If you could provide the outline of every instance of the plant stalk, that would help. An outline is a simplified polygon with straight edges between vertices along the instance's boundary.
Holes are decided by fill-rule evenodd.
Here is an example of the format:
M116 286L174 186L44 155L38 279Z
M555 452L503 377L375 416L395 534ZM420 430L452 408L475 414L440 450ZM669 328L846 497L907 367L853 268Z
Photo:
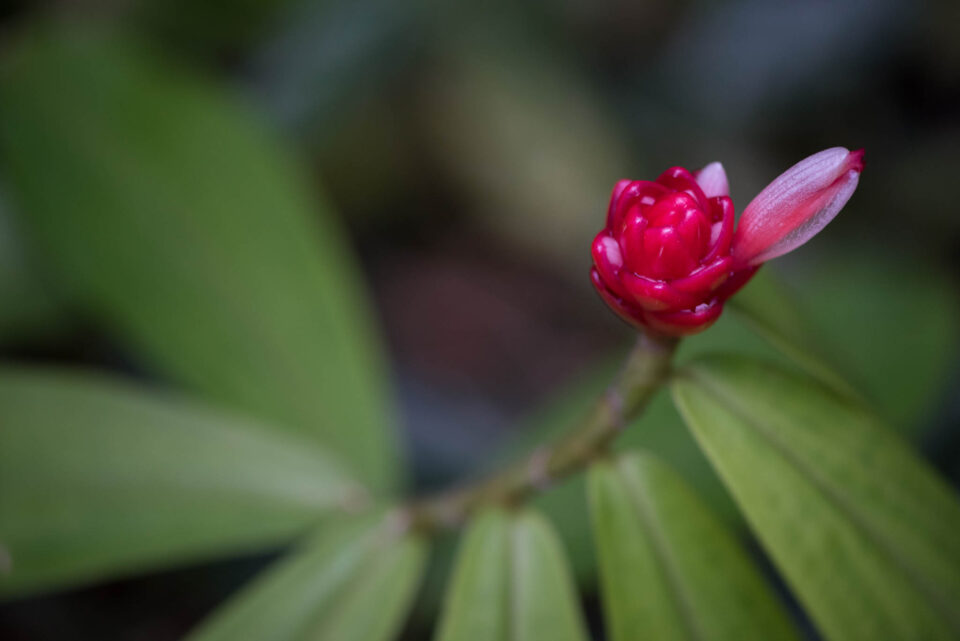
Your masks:
M556 442L539 447L525 459L477 482L417 501L406 508L405 513L411 527L427 532L458 527L479 508L492 505L516 505L559 480L586 467L591 462L606 453L611 443L628 424L639 415L668 376L678 339L641 334L618 375L584 418Z

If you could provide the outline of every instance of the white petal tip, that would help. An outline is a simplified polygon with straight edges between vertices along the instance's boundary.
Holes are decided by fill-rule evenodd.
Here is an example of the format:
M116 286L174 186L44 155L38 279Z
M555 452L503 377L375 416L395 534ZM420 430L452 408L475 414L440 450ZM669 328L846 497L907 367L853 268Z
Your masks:
M724 168L720 162L712 162L701 169L696 175L697 182L708 198L720 196L729 196L729 190L728 180Z

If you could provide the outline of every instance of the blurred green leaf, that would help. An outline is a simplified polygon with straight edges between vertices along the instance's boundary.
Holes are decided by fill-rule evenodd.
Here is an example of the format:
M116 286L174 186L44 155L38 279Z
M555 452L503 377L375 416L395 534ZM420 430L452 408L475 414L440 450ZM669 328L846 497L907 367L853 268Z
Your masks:
M740 518L736 508L682 421L667 394L658 394L640 417L627 428L616 443L616 450L623 451L640 448L652 451L682 474L722 519L735 526L739 524ZM514 458L520 452L531 451L545 440L556 437L587 412L616 374L623 358L625 352L598 363L582 377L556 395L556 401L540 409L519 432L519 436L504 447L503 459ZM569 551L571 563L579 582L590 584L595 578L595 565L587 507L585 481L581 474L564 481L535 499L535 505L546 513L555 525ZM728 314L707 332L681 342L679 359L686 360L704 352L725 349L787 360L755 334L737 317Z
M818 339L816 331L810 324L797 300L785 291L784 286L773 277L769 269L760 271L750 282L750 286L731 299L728 307L740 315L746 324L773 346L811 374L832 385L839 390L852 393L849 383L840 375L825 353L822 339Z
M788 617L733 535L721 524L697 495L673 470L650 455L631 454L592 465L588 481L591 515L598 552L607 632L613 641L630 641L635 639L696 640L796 639Z
M0 370L0 556L6 556L10 567L0 574L0 593L17 594L96 580L191 560L248 551L288 540L338 507L364 498L358 485L310 441L271 430L259 424L170 397L147 393L121 383L95 377L54 371Z
M22 242L22 236L16 228L5 194L0 190L0 300L5 302L0 307L0 341L5 342L52 333L64 326L64 310L43 281L33 259L29 256Z
M917 430L936 398L958 341L954 327L959 323L955 295L942 274L919 263L887 256L887 266L878 268L873 260L854 261L841 268L825 258L816 262L823 269L801 271L802 301L791 296L796 288L780 289L774 266L767 266L731 302L737 314L725 314L710 330L682 341L677 361L684 362L709 352L725 351L759 356L785 364L795 363L840 390L853 388L872 398L883 398L884 413L899 418L898 429ZM619 451L641 447L654 452L682 474L724 520L736 526L741 517L668 398L660 394L616 443ZM584 414L616 373L622 354L596 362L581 378L556 395L556 401L540 409L505 447L503 458L511 458L562 432ZM536 505L550 516L568 549L574 569L580 581L590 583L595 575L582 478L572 478L536 499ZM918 309L926 310L923 331L906 331ZM902 302L895 305L885 292ZM838 318L830 320L834 309ZM911 361L911 348L917 356Z
M203 0L199 1L181 0L139 0L120 6L130 14L124 18L136 22L141 29L155 33L180 49L186 49L192 54L212 59L219 55L230 54L255 44L279 25L283 17L290 9L302 3L291 0Z
M436 638L440 641L578 641L588 639L560 542L547 522L535 512L509 513L497 510L491 510L475 517L463 539Z
M948 377L960 352L960 289L947 271L924 258L891 251L852 250L845 246L842 252L819 256L804 270L799 270L796 291L803 308L818 329L816 337L843 369L853 387L864 394L880 410L883 417L898 429L910 434L918 434L931 418L937 402L943 399Z
M893 434L855 402L800 374L743 357L715 357L695 360L674 384L674 396L691 429L738 502L757 535L822 632L830 639L952 639L960 633L960 536L960 505L951 490Z
M311 639L345 641L388 641L400 630L421 578L427 550L425 542L417 537L401 535L394 531L390 519L378 523L366 518L325 527L320 535L275 565L245 588L188 637L192 641L258 641L264 639L287 641Z
M0 145L29 235L40 249L58 283L80 307L107 322L147 361L164 373L214 398L313 438L351 464L357 476L379 490L396 483L398 454L389 414L382 359L373 333L361 282L327 207L313 196L301 168L253 118L224 96L167 66L130 41L98 35L76 26L33 34L12 51L0 74Z

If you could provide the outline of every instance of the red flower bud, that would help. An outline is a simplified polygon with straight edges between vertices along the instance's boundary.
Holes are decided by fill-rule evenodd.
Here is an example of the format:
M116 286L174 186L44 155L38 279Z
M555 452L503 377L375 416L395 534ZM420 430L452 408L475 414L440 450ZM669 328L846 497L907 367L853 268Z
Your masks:
M768 186L747 207L734 233L734 210L724 169L719 163L711 163L695 175L680 167L668 169L655 182L622 180L613 189L605 228L594 238L591 276L594 286L610 307L629 323L662 334L675 336L693 334L708 328L720 315L725 301L748 282L762 262L791 251L819 232L840 210L855 190L862 167L862 150L853 152L837 147L813 155L788 170Z

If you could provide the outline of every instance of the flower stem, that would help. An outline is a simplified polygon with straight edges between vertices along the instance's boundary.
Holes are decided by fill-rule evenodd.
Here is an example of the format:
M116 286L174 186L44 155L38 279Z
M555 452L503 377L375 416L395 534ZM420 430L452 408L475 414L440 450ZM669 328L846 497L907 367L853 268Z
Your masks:
M492 505L515 505L555 482L581 469L606 452L610 444L632 419L639 415L667 377L678 339L641 334L618 375L588 414L576 426L554 443L541 446L525 459L493 475L468 485L423 499L408 506L406 513L412 527L425 532L457 527L479 508Z

